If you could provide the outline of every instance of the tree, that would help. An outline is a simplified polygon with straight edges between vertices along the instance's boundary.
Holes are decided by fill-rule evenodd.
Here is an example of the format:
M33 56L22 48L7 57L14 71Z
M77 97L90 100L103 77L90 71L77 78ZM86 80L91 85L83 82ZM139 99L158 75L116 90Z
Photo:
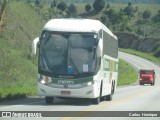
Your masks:
M156 23L160 22L160 9L154 17L153 16L153 21Z
M93 7L96 12L100 12L105 6L105 4L104 0L95 0L94 4L93 2Z
M137 12L139 8L138 7L137 5L135 8L135 12Z
M27 0L27 3L31 3L31 0Z
M151 15L151 11L147 9L147 11L146 9L143 13L143 19L148 19Z
M122 10L120 10L118 14L119 18L118 16L119 26L118 24L119 28L119 31L125 31L126 30L128 26L127 27L128 20L128 16L124 14Z
M51 8L54 9L55 8L57 4L57 0L53 0L51 4Z
M47 13L44 14L44 18L47 20L52 18L54 18L52 17L57 18L58 13L57 12L54 8L51 7L47 9L49 10L45 12Z
M106 9L109 9L110 8L110 4L108 3L107 2Z
M57 5L57 9L62 10L60 11L65 11L67 7L67 4L65 2L61 2Z
M92 8L90 4L86 4L85 9L87 13L92 9L90 8Z
M137 24L136 27L137 25L137 29L136 33L143 36L144 38L147 37L153 37L157 32L158 31L160 30L160 23L154 23L154 25L152 21L147 19L148 20L144 19L141 19L143 20L139 20L136 24Z
M111 10L110 8L108 12L107 10L107 15L109 19L112 24L115 24L119 22L119 17L118 13L116 13L114 9L111 8Z
M128 2L128 6L132 6L132 3L130 2Z
M129 2L127 7L124 8L123 12L130 18L134 16L135 10L131 3Z
M100 17L100 21L104 24L108 26L109 26L109 22L110 23L108 18L107 15L103 15Z
M114 13L115 12L113 8L112 8L108 11L106 12L108 13L106 13L108 17L108 18L112 18L112 17Z
M74 4L70 4L68 8L68 13L71 18L71 16L74 17L77 15L77 8Z
M36 0L35 3L36 6L39 6L40 5L40 1L38 0Z

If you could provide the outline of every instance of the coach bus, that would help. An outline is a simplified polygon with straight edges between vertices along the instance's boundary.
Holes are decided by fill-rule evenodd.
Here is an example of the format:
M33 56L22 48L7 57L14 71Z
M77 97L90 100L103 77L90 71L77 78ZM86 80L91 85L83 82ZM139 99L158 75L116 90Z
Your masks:
M38 46L38 96L45 96L45 100L46 104L52 104L55 97L70 98L86 98L91 100L93 104L99 104L100 100L104 100L111 101L117 85L118 67L118 41L116 36L103 24L99 20L83 19L61 19L53 19L47 22L43 29L40 37L35 39L32 44L32 54L36 54L37 48Z

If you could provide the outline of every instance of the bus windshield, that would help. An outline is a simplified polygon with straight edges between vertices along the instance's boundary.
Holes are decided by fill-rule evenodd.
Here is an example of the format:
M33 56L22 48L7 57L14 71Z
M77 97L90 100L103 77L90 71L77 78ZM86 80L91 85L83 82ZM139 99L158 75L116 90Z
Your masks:
M64 76L71 75L77 75L81 74L94 73L96 68L96 52L97 34L93 33L55 33L46 31L45 33L44 31L40 40L39 69L40 71L44 71L45 73L49 73L52 75L56 74L57 75L66 75Z

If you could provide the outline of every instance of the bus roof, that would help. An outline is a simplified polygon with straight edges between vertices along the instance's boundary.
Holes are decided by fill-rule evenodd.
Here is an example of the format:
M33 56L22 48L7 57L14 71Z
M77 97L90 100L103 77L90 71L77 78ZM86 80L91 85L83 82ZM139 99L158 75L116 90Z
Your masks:
M118 38L103 24L99 21L98 20L84 19L76 19L64 18L62 19L52 19L46 23L46 24L43 29L43 30L64 32L96 32L96 33L101 29L105 30L107 33L116 39Z

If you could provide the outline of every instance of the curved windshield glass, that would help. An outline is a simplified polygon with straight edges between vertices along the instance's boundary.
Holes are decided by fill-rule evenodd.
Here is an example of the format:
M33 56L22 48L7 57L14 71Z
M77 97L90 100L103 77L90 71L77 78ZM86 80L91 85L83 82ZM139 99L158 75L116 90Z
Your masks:
M140 74L151 74L152 75L153 74L152 70L140 70Z
M73 75L91 73L95 71L96 62L95 64L96 59L95 52L96 47L97 35L92 33L60 33L44 32L42 35L40 42L40 47L39 66L39 70L40 70L54 74L63 75Z

